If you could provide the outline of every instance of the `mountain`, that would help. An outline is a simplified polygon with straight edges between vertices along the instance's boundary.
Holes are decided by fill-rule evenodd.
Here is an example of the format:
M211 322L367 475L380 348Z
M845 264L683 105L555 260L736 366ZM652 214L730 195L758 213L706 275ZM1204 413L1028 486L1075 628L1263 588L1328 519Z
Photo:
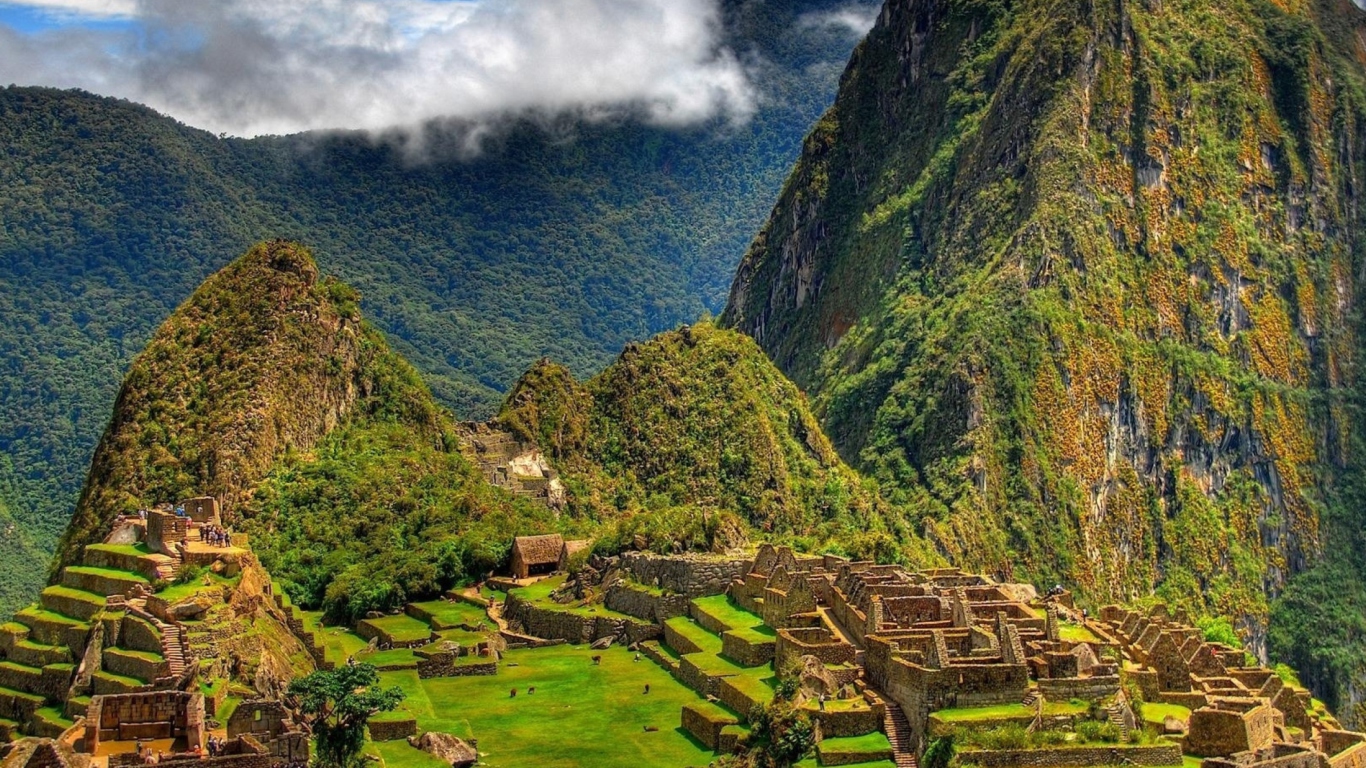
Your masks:
M723 4L722 40L748 63L763 98L752 121L742 125L720 123L685 129L651 126L625 115L611 120L519 114L484 124L441 123L379 137L348 132L236 140L193 129L136 104L83 93L12 87L0 91L0 209L0 316L0 485L17 526L40 552L52 550L65 525L122 374L158 326L201 282L256 242L282 236L309 243L327 268L360 290L363 309L428 381L439 401L469 419L494 415L508 388L533 361L550 354L583 377L600 370L625 344L721 309L732 268L775 197L810 124L829 103L854 38L847 29L817 22L816 14L849 6L834 0L729 0ZM475 130L488 137L477 155L469 152ZM19 605L0 595L0 613Z
M599 551L613 552L635 545L639 536L658 548L710 549L778 536L806 550L837 549L887 561L931 558L908 531L904 512L889 505L837 456L802 397L748 337L704 325L675 331L627 348L603 373L581 385L560 365L543 360L522 376L496 421L464 425L438 403L415 369L388 347L382 333L361 319L354 289L321 273L310 251L295 243L261 243L209 279L166 320L129 370L51 572L76 561L84 545L102 541L118 516L164 502L208 493L221 499L227 523L247 535L262 563L295 604L346 622L440 593L466 577L503 567L516 535L556 531L596 540ZM564 499L550 504L494 480L479 452L481 442L516 446L508 458L539 462L564 485Z
M808 394L840 453L920 511L925 537L946 556L976 569L1073 587L1092 601L1165 597L1201 615L1234 617L1254 651L1294 662L1332 704L1359 704L1366 698L1366 603L1362 541L1358 279L1363 264L1361 180L1366 172L1366 15L1347 0L1069 3L1034 0L890 0L844 74L836 104L814 128L774 211L739 268L722 323L749 333ZM1341 708L1351 722L1366 722L1366 709Z
M611 366L581 385L566 368L544 360L527 373L513 389L496 423L530 444L539 446L562 474L570 491L569 510L594 519L609 519L629 513L616 537L625 543L641 535L646 546L669 547L675 541L658 535L690 531L681 544L704 549L716 547L728 534L749 531L812 551L844 551L858 558L934 562L907 524L905 511L894 508L839 458L810 410L804 395L774 367L754 342L741 334L702 324L662 334L644 343L629 345Z

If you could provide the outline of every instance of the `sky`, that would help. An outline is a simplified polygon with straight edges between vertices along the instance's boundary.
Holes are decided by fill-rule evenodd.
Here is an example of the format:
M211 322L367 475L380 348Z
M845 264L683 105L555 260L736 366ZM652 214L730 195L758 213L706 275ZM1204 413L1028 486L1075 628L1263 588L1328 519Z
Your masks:
M0 0L0 84L73 87L141 102L194 126L241 137L319 129L387 129L444 117L477 118L526 110L610 114L628 110L658 124L685 125L718 118L743 122L754 111L757 96L744 55L718 45L718 0ZM866 2L813 20L865 30L872 22Z

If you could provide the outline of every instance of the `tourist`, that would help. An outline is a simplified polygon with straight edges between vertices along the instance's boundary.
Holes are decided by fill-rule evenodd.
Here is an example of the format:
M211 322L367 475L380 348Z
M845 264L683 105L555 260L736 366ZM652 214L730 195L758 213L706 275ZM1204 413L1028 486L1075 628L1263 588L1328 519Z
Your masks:
M641 661L641 654L637 652L634 656L633 661L637 662Z

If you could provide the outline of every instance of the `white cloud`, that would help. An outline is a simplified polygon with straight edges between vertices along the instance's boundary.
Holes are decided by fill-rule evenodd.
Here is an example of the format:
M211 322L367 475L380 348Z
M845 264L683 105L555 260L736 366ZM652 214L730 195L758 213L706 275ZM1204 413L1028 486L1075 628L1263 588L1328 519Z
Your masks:
M838 9L804 14L799 20L799 26L808 28L819 27L831 27L847 31L850 35L860 37L868 33L875 24L881 9L880 4L872 4L856 1Z
M97 16L120 15L131 3L133 23L113 29L68 28L26 36L0 26L0 82L77 87L143 102L193 125L243 136L334 128L384 129L441 117L479 118L518 110L606 112L635 109L658 123L691 123L719 116L746 118L755 96L744 68L732 53L717 47L717 0L117 0L34 0L28 4Z
M11 0L7 2L0 2L0 6L23 7L65 16L104 18L131 17L137 10L136 0Z

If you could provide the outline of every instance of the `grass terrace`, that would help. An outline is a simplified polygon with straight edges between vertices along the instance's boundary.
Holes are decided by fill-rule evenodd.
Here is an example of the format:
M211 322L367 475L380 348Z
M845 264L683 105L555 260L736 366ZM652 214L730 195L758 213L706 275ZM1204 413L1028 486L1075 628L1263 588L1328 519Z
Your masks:
M765 625L760 617L736 605L725 595L707 597L694 599L692 603L695 609L731 630L753 629L761 627L768 632L770 637L775 636L774 632Z
M978 723L1019 718L1029 719L1035 716L1035 708L1019 703L977 707L942 709L931 713L931 718L948 724L971 723ZM1044 702L1044 716L1072 716L1086 714L1089 710L1089 704L1079 701Z
M365 620L359 623L376 628L397 643L409 643L429 640L433 629L426 623L405 614Z
M1096 643L1100 642L1100 638L1095 635L1092 631L1083 625L1067 622L1060 622L1058 626L1059 630L1059 636L1061 640L1076 643L1084 642L1091 643Z
M687 617L680 616L668 620L665 625L671 628L686 639L701 648L701 652L719 655L722 651L723 642L721 638L703 628Z
M201 591L211 589L220 589L224 587L235 587L239 582L241 578L240 574L231 578L226 578L207 570L189 582L178 584L173 584L158 592L157 596L170 603L175 603L193 596ZM207 576L209 583L204 583Z
M134 557L140 557L148 555L156 554L153 550L144 543L140 542L135 544L111 544L103 543L86 545L85 549L88 551L106 552Z
M368 648L367 641L345 628L339 627L327 627L322 624L322 613L318 611L306 611L296 609L306 631L313 633L316 640L324 649L325 658L334 664L344 664L348 657L365 652Z
M542 607L583 617L602 617L638 621L633 617L611 610L600 604L586 606L573 603L565 604L558 603L550 598L551 594L563 585L567 577L566 573L540 580L528 586L515 590L516 597L536 604Z
M443 630L464 625L476 626L480 624L491 625L484 608L464 602L453 602L440 600L416 603L411 606L422 614L431 617L430 622L433 629Z
M705 766L716 756L680 729L681 706L699 701L697 696L653 663L632 661L635 655L621 646L595 652L585 647L558 646L550 648L508 651L497 676L419 679L413 670L380 674L384 685L398 685L408 696L401 707L417 718L419 729L450 732L464 739L476 738L490 765L533 765L539 768L569 768L573 767L618 768ZM389 768L436 768L428 756L399 741L370 747ZM591 657L601 655L602 665L593 665Z
M1144 702L1141 707L1144 721L1162 726L1166 718L1171 717L1186 722L1190 722L1191 710L1186 707L1172 704L1152 703Z

